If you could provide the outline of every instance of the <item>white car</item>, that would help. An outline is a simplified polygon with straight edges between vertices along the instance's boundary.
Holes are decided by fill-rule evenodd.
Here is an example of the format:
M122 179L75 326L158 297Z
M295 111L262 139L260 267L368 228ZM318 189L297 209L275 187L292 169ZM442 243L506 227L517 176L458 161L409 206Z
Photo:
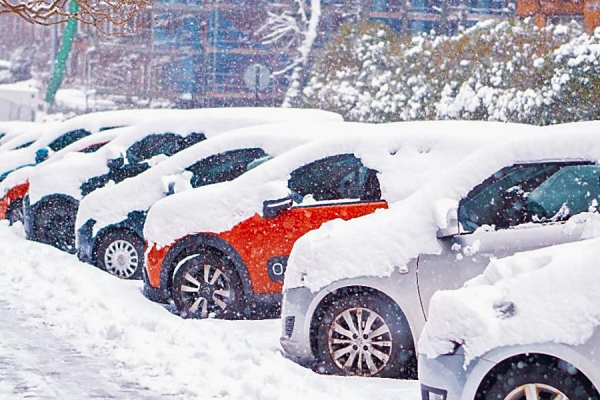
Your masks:
M492 259L546 246L585 239L586 221L600 202L599 176L600 143L597 139L598 122L569 124L539 129L538 134L494 144L473 153L454 165L449 163L438 169L438 177L421 190L384 211L350 221L337 221L307 234L296 242L288 262L283 303L281 344L288 354L315 362L325 371L337 374L394 377L408 377L416 374L416 344L426 320L430 299L435 291L460 287L467 280L481 273Z
M147 211L154 203L168 195L210 184L232 180L260 163L302 144L326 136L343 135L352 123L338 122L306 123L295 122L260 125L238 129L191 146L137 176L114 185L101 188L84 197L80 203L76 221L77 239L77 254L82 261L89 262L121 278L141 278L143 263L144 241L143 228Z
M149 122L121 128L117 138L93 154L76 154L36 170L29 177L29 193L24 203L24 224L27 238L49 244L66 251L75 252L75 240L74 225L79 201L89 193L112 182L116 183L130 177L135 176L175 153L207 138L241 127L284 121L342 121L338 114L317 110L301 109L231 108L225 109L171 110L165 114L161 109L155 113L163 117L153 119Z
M560 245L535 251L524 252L508 258L492 261L483 274L468 282L459 290L436 292L431 301L428 320L419 342L419 375L423 400L520 400L558 399L563 400L598 400L600 387L600 285L597 261L600 256L600 239L594 239L583 242ZM594 214L588 235L596 238L600 232L600 216Z

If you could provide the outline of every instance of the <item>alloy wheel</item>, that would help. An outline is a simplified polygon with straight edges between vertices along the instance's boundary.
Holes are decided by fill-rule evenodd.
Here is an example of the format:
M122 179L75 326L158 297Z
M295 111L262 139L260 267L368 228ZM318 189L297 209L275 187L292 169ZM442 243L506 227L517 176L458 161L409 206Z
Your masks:
M328 340L330 355L336 365L348 375L371 376L376 374L384 368L389 361L392 350L392 335L389 327L383 318L378 314L366 308L356 307L344 310L335 319L328 330Z
M187 312L191 315L198 315L199 318L206 318L214 316L218 316L226 310L232 300L232 294L230 281L221 268L208 264L204 264L190 269L184 276L180 289L182 298L186 306Z
M107 271L111 274L125 279L129 278L135 274L139 266L139 256L133 244L125 240L116 240L107 247L104 256L104 263Z
M516 388L505 397L505 400L568 400L570 399L559 390L549 385L537 383L529 383Z

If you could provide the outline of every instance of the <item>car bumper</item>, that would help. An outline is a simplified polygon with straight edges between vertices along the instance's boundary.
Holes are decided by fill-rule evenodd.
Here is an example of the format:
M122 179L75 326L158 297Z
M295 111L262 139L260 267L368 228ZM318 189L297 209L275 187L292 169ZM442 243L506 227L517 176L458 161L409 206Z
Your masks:
M310 339L310 320L311 316L308 315L310 306L316 294L312 292L307 288L295 288L286 290L283 295L281 318L282 328L280 340L281 346L288 355L308 360L314 360L315 358L311 348Z
M77 255L80 261L88 263L94 263L94 256L93 252L94 242L93 228L96 222L95 220L89 218L77 231L76 243L77 251Z
M449 355L443 355L430 359L423 355L419 355L419 378L421 385L422 400L472 400L475 396L481 380L478 377L482 371L486 371L492 368L494 363L481 357L476 360L471 362L465 368L465 357L461 346L455 354Z

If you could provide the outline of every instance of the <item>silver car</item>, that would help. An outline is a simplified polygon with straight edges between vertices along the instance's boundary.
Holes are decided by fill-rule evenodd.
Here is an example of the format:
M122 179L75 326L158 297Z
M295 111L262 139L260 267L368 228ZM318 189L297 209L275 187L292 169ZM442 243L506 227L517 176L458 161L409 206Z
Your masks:
M424 325L431 296L440 289L454 289L483 271L492 258L501 258L518 252L584 239L584 223L572 223L565 229L570 217L597 209L600 197L600 167L595 164L597 148L589 144L587 152L580 149L568 151L566 146L540 146L540 153L556 157L542 161L519 162L523 154L532 155L536 150L521 153L517 150L498 156L488 149L475 155L462 167L458 166L446 179L452 181L452 173L467 175L470 184L453 190L460 191L458 204L447 210L445 221L428 234L427 243L423 242L423 229L412 224L415 212L422 212L416 220L430 221L436 205L447 201L447 194L430 188L423 189L391 210L381 212L362 222L364 217L342 225L336 242L333 228L321 236L309 234L296 243L288 267L282 307L282 331L280 343L287 354L314 363L320 372L352 375L406 378L415 377L417 361L415 345ZM400 231L404 236L397 236L392 250L369 238L369 232L385 229L387 224L395 226L386 230L388 236ZM361 237L344 248L343 240L353 237L349 232ZM576 153L584 155L585 159L568 158ZM320 268L330 270L329 275L319 273ZM486 165L479 170L473 170L472 165ZM312 264L312 269L303 268L302 263ZM394 259L407 259L396 265ZM390 265L379 266L387 261Z
M419 340L419 375L423 400L471 400L475 399L532 400L598 400L600 384L600 295L597 289L600 283L597 265L600 241L597 232L593 232L594 239L544 248L493 261L482 274L457 290L438 292L432 297L428 320ZM600 216L594 215L592 226L600 224Z
M463 347L458 347L455 352L430 359L423 355L419 356L419 375L423 400L471 400L475 399L530 400L600 400L598 389L600 385L600 328L596 328L592 337L584 343L576 346L550 342L538 344L509 346L497 348L472 361L464 368L465 360Z

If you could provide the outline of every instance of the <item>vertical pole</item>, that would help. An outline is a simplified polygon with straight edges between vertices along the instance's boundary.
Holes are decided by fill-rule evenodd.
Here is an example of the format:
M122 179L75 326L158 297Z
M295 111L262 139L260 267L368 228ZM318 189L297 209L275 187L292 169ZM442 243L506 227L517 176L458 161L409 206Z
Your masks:
M255 81L254 85L255 91L255 107L258 107L259 103L259 94L260 74L260 67L259 65L255 65Z
M66 65L71 49L73 40L75 36L77 28L77 20L71 17L68 21L64 30L62 43L56 58L51 78L46 93L45 101L50 104L54 103L56 94L62 82ZM75 0L71 0L69 7L69 11L72 15L79 11L79 7Z

